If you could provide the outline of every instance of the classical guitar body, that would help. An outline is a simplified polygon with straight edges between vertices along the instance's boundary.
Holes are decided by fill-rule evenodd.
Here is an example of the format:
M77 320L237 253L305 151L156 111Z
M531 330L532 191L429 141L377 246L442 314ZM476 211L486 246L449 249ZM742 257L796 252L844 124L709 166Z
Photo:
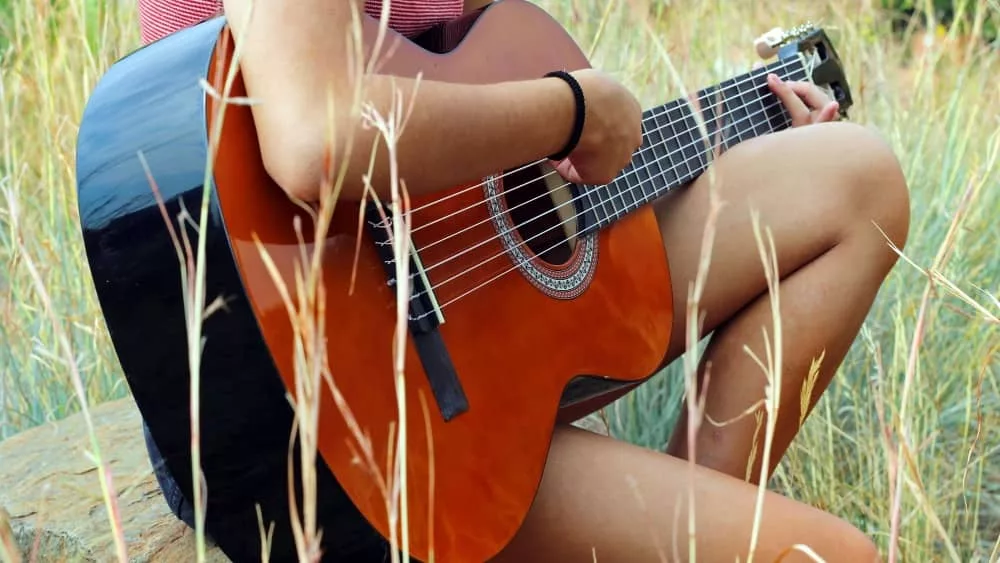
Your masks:
M412 200L412 277L406 355L408 515L410 554L424 561L484 561L503 549L521 525L536 495L556 420L607 401L657 372L665 359L674 314L667 258L649 200L692 181L707 165L694 140L692 115L680 99L644 113L645 145L619 179L604 187L573 186L538 163ZM259 464L261 476L284 463L292 415L274 405L296 389L293 328L283 301L254 239L258 240L296 302L294 270L312 250L311 218L270 179L262 164L250 108L239 105L220 106L197 83L203 77L221 92L234 49L221 17L180 32L129 55L112 67L93 93L80 129L77 169L84 241L105 318L132 393L167 463L183 489L191 490L187 437L188 370L179 264L166 221L179 233L178 213L184 208L197 219L215 112L226 111L210 184L210 216L206 231L208 301L222 296L227 306L207 319L201 374L203 464L209 487L209 512L225 513L225 503L212 498L234 475L226 470L228 455ZM324 245L325 339L332 380L369 444L382 479L387 479L399 424L393 365L397 286L389 229L371 205L339 201ZM482 83L537 78L554 69L574 70L590 66L581 50L549 15L523 0L504 0L411 42L390 31L379 73L465 83ZM335 479L364 517L385 537L391 535L386 500L328 386L323 386L319 423L320 481ZM729 129L719 128L726 145L787 126L787 115L761 90L762 75L736 78L714 90L728 105L714 115L730 120ZM850 99L825 36L814 34L807 46L823 45L825 66L844 108ZM265 482L252 473L239 478L260 488L264 511L276 509L284 483ZM797 50L769 69L788 78L811 78ZM377 29L370 19L364 26L365 43L372 46ZM229 96L247 95L238 74ZM298 244L296 217L301 222L306 247Z

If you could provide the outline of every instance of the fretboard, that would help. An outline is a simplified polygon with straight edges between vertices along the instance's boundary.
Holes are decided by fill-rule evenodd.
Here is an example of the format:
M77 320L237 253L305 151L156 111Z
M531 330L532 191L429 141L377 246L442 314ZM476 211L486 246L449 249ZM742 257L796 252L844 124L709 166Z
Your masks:
M766 84L766 75L771 72L786 80L804 80L806 72L800 58L776 62L764 67L732 78L697 92L696 99L679 98L643 112L643 143L633 156L631 163L609 184L598 186L580 185L585 231L606 226L675 188L686 185L703 173L714 158L740 142L787 128L791 120L783 105ZM694 102L699 104L704 130L700 129L693 107Z

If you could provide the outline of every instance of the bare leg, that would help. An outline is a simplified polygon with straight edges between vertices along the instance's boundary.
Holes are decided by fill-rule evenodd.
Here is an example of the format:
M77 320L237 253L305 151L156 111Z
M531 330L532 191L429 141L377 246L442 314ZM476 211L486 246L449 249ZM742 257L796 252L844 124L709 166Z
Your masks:
M784 355L780 406L769 471L773 469L799 429L801 392L812 362L823 354L819 375L810 395L809 410L822 394L856 336L880 286L896 259L876 224L901 248L908 232L909 207L907 189L896 159L878 137L861 127L846 123L826 123L795 129L738 146L719 160L717 187L726 206L721 213L702 309L706 312L706 333L715 330L702 362L710 367L705 413L715 421L732 420L764 398L765 375L742 348L747 345L761 358L765 358L762 328L774 334L769 298L749 212L752 207L760 213L762 226L772 229L780 274L781 325ZM673 290L677 304L685 304L688 283L693 277L700 251L698 242L708 211L707 177L703 177L688 191L660 206L661 227L676 280ZM741 478L745 477L756 425L752 415L721 427L703 422L696 443L696 462ZM668 452L687 459L686 411ZM678 317L671 345L671 358L684 351L684 320ZM752 467L751 483L759 478L762 447L759 443Z
M772 327L764 275L752 229L750 208L759 210L762 224L773 231L780 273L781 317L784 347L783 400L771 466L779 459L799 427L799 389L813 359L825 350L824 362L811 399L814 403L843 358L895 258L873 221L901 247L908 233L908 195L897 161L885 144L870 132L851 124L830 123L798 128L744 143L721 157L715 165L720 195L727 204L718 221L716 243L702 308L707 314L704 333L715 331L704 361L712 363L706 411L713 419L725 421L763 398L764 374L741 349L748 344L761 356L761 329ZM697 438L697 464L683 462L687 450L682 423L670 448L675 457L560 426L556 431L538 496L520 532L496 561L593 561L592 546L598 561L634 561L687 560L686 514L689 471L694 471L698 561L746 560L757 488L743 482L755 424L752 418L719 429L705 424ZM795 543L808 545L827 561L870 562L878 559L872 541L840 519L773 493L767 494L755 560L772 561ZM661 229L669 254L677 311L683 311L689 283L694 279L708 211L708 175L659 205ZM677 317L668 360L684 352L685 318ZM809 560L794 553L781 561Z
M556 431L540 491L519 533L494 562L499 563L569 562L630 563L689 561L687 522L689 490L694 492L696 561L705 563L746 561L750 546L757 490L740 480L695 465L694 487L688 487L689 464L679 459L576 428L561 426ZM827 513L767 491L754 561L772 563L796 544L807 545L827 562L870 563L878 560L874 545L855 528ZM794 551L779 561L783 563L816 561Z

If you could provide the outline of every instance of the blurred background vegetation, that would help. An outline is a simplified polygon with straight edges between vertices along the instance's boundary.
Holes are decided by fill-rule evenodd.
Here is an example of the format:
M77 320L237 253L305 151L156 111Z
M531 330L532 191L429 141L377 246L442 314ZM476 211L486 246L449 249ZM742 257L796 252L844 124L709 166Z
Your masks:
M906 255L888 281L833 386L820 403L773 479L773 488L844 517L875 538L882 549L898 544L903 561L996 561L1000 531L1000 389L998 383L1000 260L1000 199L997 154L1000 143L997 30L1000 8L997 0L798 0L697 0L679 1L539 0L593 55L594 64L617 74L649 106L680 94L652 37L657 38L692 89L746 70L754 61L752 39L772 27L814 21L827 28L845 65L857 101L850 118L880 131L898 152L912 190L913 223ZM53 313L71 338L73 360L81 374L90 404L125 396L127 392L96 299L79 235L75 196L74 158L76 129L89 93L107 67L139 44L134 2L123 0L0 0L0 439L80 410L47 313ZM647 385L615 404L606 414L613 434L635 443L660 449L670 433L681 397L680 366L672 366ZM48 312L25 268L26 257L37 266L55 309ZM892 506L895 469L902 446L906 493L898 509ZM890 536L893 515L900 520L899 537ZM926 302L923 295L931 279L937 280ZM637 12L643 14L645 28L634 25ZM20 229L14 229L11 212L18 212Z
M930 21L932 26L954 27L961 33L972 33L976 25L975 1L970 0L881 0L881 6L894 21L898 30L915 21L925 25ZM998 24L998 13L995 2L991 2L993 10L983 13L984 19L980 22L982 40L991 43L997 42Z

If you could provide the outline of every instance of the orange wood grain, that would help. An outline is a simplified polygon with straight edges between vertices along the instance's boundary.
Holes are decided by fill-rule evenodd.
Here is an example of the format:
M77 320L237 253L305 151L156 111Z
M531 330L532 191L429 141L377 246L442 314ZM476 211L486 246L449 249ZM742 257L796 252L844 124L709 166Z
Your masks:
M441 331L468 398L471 409L447 423L440 416L412 343L408 345L406 360L406 402L408 429L409 529L412 555L422 560L453 561L483 561L494 555L509 541L525 517L539 485L562 392L570 380L580 375L596 375L623 381L638 381L653 375L665 357L673 313L666 256L652 210L643 209L601 233L596 274L588 289L576 299L560 300L546 296L515 271L446 308ZM395 299L367 232L363 230L354 293L349 293L358 229L358 203L340 201L324 246L325 322L329 363L335 385L370 442L383 477L398 417L392 366ZM299 254L292 217L301 216L307 242L312 240L309 218L269 179L261 162L250 109L229 105L215 172L217 193L246 289L285 386L294 393L293 334L288 315L252 239L259 236L294 295L294 270ZM537 77L554 68L583 68L589 63L564 30L540 9L519 0L506 0L487 10L458 49L447 55L432 55L393 34L400 44L382 72L411 76L422 70L429 79L480 82ZM358 447L328 388L324 388L320 417L319 451L351 499L382 534L390 535L385 502L365 464L357 463L350 446ZM496 234L489 221L421 255L426 267ZM414 234L418 248L488 217L484 205L473 205L474 209ZM504 256L437 290L440 303L512 266L510 258ZM502 251L497 239L430 272L436 283ZM483 200L481 190L470 190L415 215L415 227ZM229 35L221 41L219 63L229 64ZM433 458L426 433L422 402L429 408ZM412 202L414 208L460 190L456 189ZM237 80L232 96L246 95L242 81Z

